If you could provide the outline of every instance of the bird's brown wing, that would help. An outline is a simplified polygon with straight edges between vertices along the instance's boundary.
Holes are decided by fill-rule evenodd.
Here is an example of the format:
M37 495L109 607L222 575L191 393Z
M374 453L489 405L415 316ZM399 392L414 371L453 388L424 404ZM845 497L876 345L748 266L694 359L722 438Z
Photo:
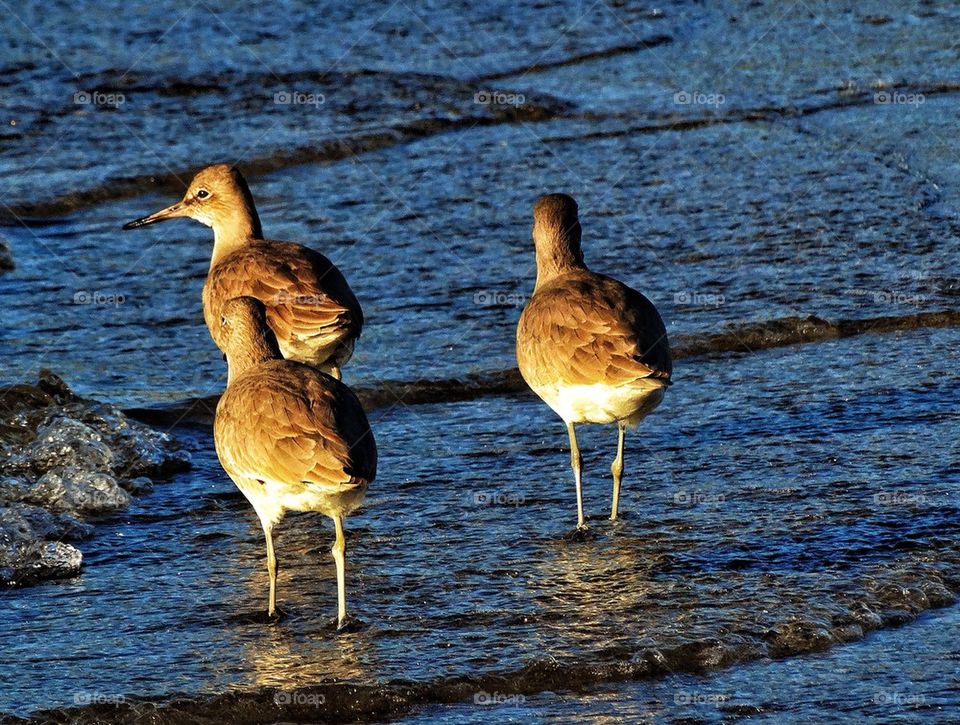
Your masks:
M220 305L232 297L247 295L259 299L267 308L267 320L282 347L296 347L304 343L319 348L335 344L339 339L358 337L363 323L362 311L351 289L341 273L325 256L290 242L253 242L232 253L210 271L204 289L204 313L209 329L217 342Z
M233 476L294 485L315 486L332 493L345 491L372 481L375 477L377 460L376 446L365 415L357 399L345 385L306 366L286 361L271 361L242 375L228 387L218 406L215 422L215 438L218 455L225 470Z
M664 325L653 304L641 294L614 279L589 272L579 272L561 277L536 293L523 313L518 327L517 346L518 361L525 376L540 372L548 378L557 378L567 385L586 385L598 383L621 385L644 379L669 380L672 373L672 359Z

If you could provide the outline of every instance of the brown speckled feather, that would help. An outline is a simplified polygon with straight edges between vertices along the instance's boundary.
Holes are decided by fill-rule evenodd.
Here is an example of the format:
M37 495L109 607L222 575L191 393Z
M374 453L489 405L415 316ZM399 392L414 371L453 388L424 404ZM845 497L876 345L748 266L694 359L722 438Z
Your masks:
M259 299L266 306L268 323L275 335L285 357L312 365L322 364L328 359L337 365L349 358L353 341L361 332L363 321L362 311L352 291L340 271L323 255L297 244L273 241L253 241L228 255L211 269L203 289L203 304L205 321L217 345L223 349L218 316L221 305L230 298L245 295Z
M342 383L305 365L275 359L255 367L230 384L219 402L215 422L216 451L224 468L232 477L281 482L289 486L298 481L305 487L316 487L324 493L342 492L365 485L375 478L377 458L376 446L363 410L355 395Z
M535 293L521 316L517 336L517 358L525 378L533 384L589 385L598 383L625 385L647 378L669 381L672 371L672 359L664 325L653 304L640 293L614 279L582 269L576 269L556 277Z

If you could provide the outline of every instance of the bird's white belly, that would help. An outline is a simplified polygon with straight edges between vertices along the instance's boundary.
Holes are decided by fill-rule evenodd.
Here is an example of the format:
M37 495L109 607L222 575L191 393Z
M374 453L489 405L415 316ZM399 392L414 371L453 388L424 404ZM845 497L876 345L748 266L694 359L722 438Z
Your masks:
M328 516L347 516L361 504L366 492L366 486L353 487L340 492L322 490L312 486L294 488L282 483L271 481L262 484L255 480L245 479L234 479L241 491L252 505L261 519L275 523L281 519L286 511L310 511L319 512Z
M663 398L665 386L657 383L652 383L648 386L629 385L615 386L602 384L580 385L556 385L533 390L567 423L609 423L622 420L633 426L659 405Z
M343 366L352 357L354 340L335 337L331 339L329 335L310 337L296 336L282 340L278 339L278 346L284 358L297 361L317 368L329 374L332 366Z

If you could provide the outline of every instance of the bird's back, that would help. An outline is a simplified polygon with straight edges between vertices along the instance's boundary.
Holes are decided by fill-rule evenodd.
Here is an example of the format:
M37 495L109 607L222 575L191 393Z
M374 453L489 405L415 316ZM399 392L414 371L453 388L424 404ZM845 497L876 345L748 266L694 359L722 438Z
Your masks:
M295 510L323 510L329 501L363 491L375 478L377 462L376 445L362 406L349 388L337 380L306 365L286 360L271 360L245 372L229 385L218 404L214 429L216 448L222 466L250 498L244 487L257 482L271 491L283 493L283 508Z
M284 357L318 367L329 361L338 366L349 358L355 340L362 330L363 316L359 303L341 272L322 254L297 244L277 241L254 241L230 253L210 270L203 289L204 318L215 342L222 348L219 332L219 308L226 301L239 295L258 298L266 307L267 321L274 333Z
M646 392L655 391L661 396L672 375L672 358L664 324L654 305L642 294L615 279L578 268L558 276L537 290L522 313L517 332L517 358L521 373L530 386L566 420L602 422L631 417L647 405Z

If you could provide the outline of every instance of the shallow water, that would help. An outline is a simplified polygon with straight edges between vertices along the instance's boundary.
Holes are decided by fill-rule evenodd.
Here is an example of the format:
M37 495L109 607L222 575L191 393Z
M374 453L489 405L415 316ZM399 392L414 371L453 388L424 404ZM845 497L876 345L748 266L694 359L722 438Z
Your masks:
M674 339L722 331L724 326L808 315L853 320L956 308L958 289L957 161L956 8L946 3L733 3L719 10L688 3L469 4L442 0L394 5L281 2L266 8L127 2L73 14L67 4L31 3L2 15L4 111L0 230L18 266L0 278L0 364L11 383L51 366L78 391L129 407L162 404L221 391L226 370L203 325L199 296L211 249L210 231L186 220L123 233L120 224L174 201L198 164L236 160L247 171L267 236L311 243L341 266L363 305L368 323L344 378L369 389L386 380L435 380L512 367L514 326L534 280L529 207L539 193L564 189L580 201L587 261L642 290L657 304ZM655 700L694 670L721 665L716 687L728 693L742 677L786 678L790 660L764 665L762 659L851 643L803 663L845 661L823 692L839 692L869 671L859 652L916 627L915 656L956 713L955 663L921 623L856 642L864 634L952 602L959 588L956 327L881 334L758 352L683 359L664 404L629 440L623 521L605 522L615 434L601 429L583 431L592 538L568 540L575 510L563 428L542 403L523 395L407 406L401 399L372 411L382 465L365 510L348 522L349 600L363 627L335 636L330 526L320 519L291 515L278 539L282 624L260 622L265 595L262 535L249 507L216 464L207 428L180 427L196 466L98 525L79 578L0 593L11 615L2 631L0 710L22 714L101 698L241 695L237 717L467 717L475 711L418 710L492 691L527 697L519 718L606 718L600 699ZM272 688L322 687L329 708L276 711ZM670 699L663 710L625 709L626 716L712 719L718 712L683 709ZM323 103L276 103L277 94L323 94ZM539 694L596 687L596 700ZM508 95L505 106L475 103L482 90ZM343 683L371 686L348 707ZM850 713L876 714L850 693Z
M495 693L490 693L490 705L479 713L500 722L669 722L728 723L747 719L751 722L841 722L858 721L912 723L951 720L960 686L955 672L948 677L931 670L931 660L955 664L960 657L956 643L960 625L960 611L956 607L923 616L910 626L871 634L865 641L809 656L754 663L708 675L673 674L655 681L643 681L615 688L601 687L572 692L553 692L528 696L504 696L498 705ZM431 706L404 721L415 723L476 723L479 709L474 705Z
M740 6L726 17L685 3L659 9L629 4L514 9L515 27L500 43L496 13L453 4L396 5L375 24L362 6L323 15L320 49L254 13L193 8L160 39L156 3L81 14L78 33L47 27L56 14L23 13L38 37L20 31L11 54L9 149L0 163L10 176L2 203L18 269L4 276L0 360L20 378L51 362L78 390L133 404L206 394L222 387L223 366L206 334L197 302L210 251L210 231L186 220L121 234L119 224L173 201L198 162L239 160L248 169L267 236L310 242L340 264L367 311L368 324L349 376L354 382L445 376L512 365L513 326L534 279L528 212L533 199L545 190L565 189L581 201L588 262L644 290L660 308L671 332L715 329L724 323L805 314L865 317L948 307L956 301L955 138L935 123L954 114L956 95L932 60L949 53L952 8L923 4L906 11L893 3L839 13L827 5ZM665 35L673 41L642 50L487 81L485 75ZM274 93L310 92L316 83L327 91L323 105L273 103ZM477 105L473 94L484 90L523 93L522 106ZM76 89L126 94L120 106L73 103ZM875 86L906 95L928 89L922 103L874 104ZM724 95L723 104L675 103L674 93ZM341 60L354 25L374 26ZM61 62L39 52L51 33ZM295 3L276 10L298 16L306 11ZM805 53L784 53L803 37ZM173 53L176 46L202 49L201 53ZM724 124L687 127L687 119ZM554 29L564 13L577 21ZM22 30L13 14L0 21ZM771 114L746 123L744 113ZM109 52L88 52L99 41Z
M614 431L600 428L585 431L586 504L594 534L585 540L569 539L575 513L562 427L542 405L528 398L492 397L470 403L393 408L372 413L384 462L365 509L348 522L349 597L354 614L365 623L355 632L333 635L335 592L328 523L308 516L289 516L279 537L281 624L262 623L266 581L262 536L252 511L215 463L206 430L191 435L195 468L138 500L124 515L104 522L89 549L81 578L8 593L12 626L4 646L16 666L1 710L25 711L95 695L162 699L170 693L195 694L280 688L284 692L341 681L373 686L394 681L435 683L441 698L451 677L467 678L478 693L499 676L527 692L716 666L818 650L953 602L960 579L956 450L931 451L930 440L952 441L957 421L957 376L949 364L929 351L957 344L956 330L865 337L682 366L659 416L628 439L628 474L621 522L605 521ZM858 376L824 370L823 361L842 357ZM48 664L66 649L67 665L52 672Z

